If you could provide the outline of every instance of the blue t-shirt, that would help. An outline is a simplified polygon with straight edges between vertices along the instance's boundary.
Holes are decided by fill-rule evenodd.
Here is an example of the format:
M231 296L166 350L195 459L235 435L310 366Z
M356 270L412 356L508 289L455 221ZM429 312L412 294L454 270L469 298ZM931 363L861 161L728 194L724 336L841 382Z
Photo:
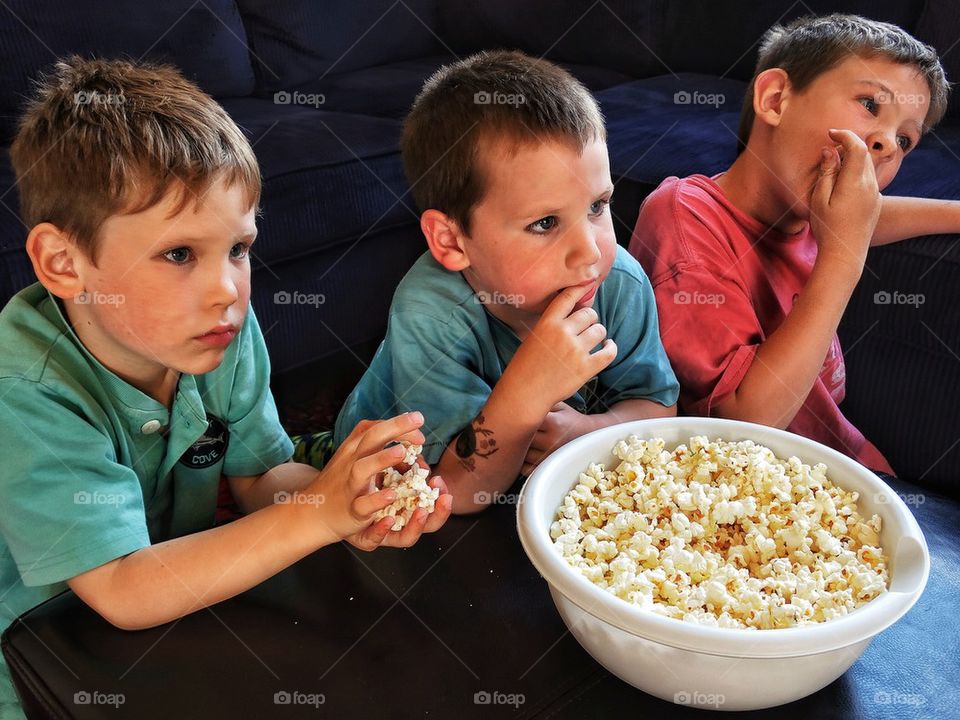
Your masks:
M4 629L20 614L66 588L65 580L156 542L213 527L220 475L243 476L259 474L291 458L293 446L281 427L269 386L269 363L262 335L252 311L216 369L201 376L181 375L171 410L112 373L87 351L67 323L56 300L37 283L14 296L0 314L0 444L4 456L0 468L0 629ZM0 718L22 717L4 662L0 661Z
M488 312L460 273L445 270L428 252L421 256L399 284L391 304L386 336L371 364L347 400L336 422L335 439L339 445L361 419L384 419L406 411L419 410L424 414L424 458L430 465L437 463L448 444L477 416L521 342L511 328ZM639 263L618 245L613 268L596 293L593 307L618 348L616 360L566 402L581 412L600 412L623 400L633 398L653 400L667 407L676 403L680 389L660 340L656 305L650 284Z

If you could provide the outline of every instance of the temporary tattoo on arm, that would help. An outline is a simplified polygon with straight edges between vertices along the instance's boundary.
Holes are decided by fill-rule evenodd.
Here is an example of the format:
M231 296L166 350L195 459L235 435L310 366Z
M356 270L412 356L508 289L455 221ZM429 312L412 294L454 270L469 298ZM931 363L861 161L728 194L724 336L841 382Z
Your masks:
M493 430L483 427L485 419L481 412L473 422L460 433L456 441L455 450L462 466L471 472L475 470L477 457L484 458L488 457L499 450L495 439Z

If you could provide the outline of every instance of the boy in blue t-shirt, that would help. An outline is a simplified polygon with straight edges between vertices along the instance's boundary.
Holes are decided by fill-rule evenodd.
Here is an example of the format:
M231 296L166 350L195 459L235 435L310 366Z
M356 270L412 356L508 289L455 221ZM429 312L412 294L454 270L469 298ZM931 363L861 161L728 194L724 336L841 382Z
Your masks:
M404 448L383 446L394 440L422 441L418 413L357 425L323 471L289 461L293 447L281 428L269 387L269 364L261 332L248 306L250 289L249 249L255 238L260 175L250 144L221 107L171 68L73 57L42 79L11 149L24 222L31 228L25 245L39 282L16 294L0 313L0 446L0 629L5 629L19 614L68 587L117 628L140 629L164 623L236 595L323 546L344 539L367 551L382 545L407 546L444 523L452 500L442 493L431 516L421 508L402 531L392 532L393 517L374 522L374 513L394 500L395 490L377 490L376 474L402 460ZM246 517L214 528L218 485L224 475ZM0 663L0 717L22 717L5 664Z
M449 484L457 513L478 511L561 444L597 428L640 418L674 415L679 388L660 341L656 307L651 287L639 264L617 245L608 208L612 191L602 115L589 92L563 69L517 52L484 52L440 69L427 81L404 125L402 149L406 172L422 214L421 226L429 248L398 286L391 308L386 339L338 418L334 439L341 442L358 419L386 417L411 407L424 413L424 457Z

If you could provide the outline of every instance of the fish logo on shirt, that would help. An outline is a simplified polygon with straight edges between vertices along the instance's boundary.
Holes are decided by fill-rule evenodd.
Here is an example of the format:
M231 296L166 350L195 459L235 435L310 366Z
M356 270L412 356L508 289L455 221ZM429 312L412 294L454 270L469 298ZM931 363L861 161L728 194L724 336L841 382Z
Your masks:
M224 423L218 418L207 413L208 424L206 430L184 453L180 458L180 462L188 467L197 469L209 467L221 461L225 455L229 442L229 431Z

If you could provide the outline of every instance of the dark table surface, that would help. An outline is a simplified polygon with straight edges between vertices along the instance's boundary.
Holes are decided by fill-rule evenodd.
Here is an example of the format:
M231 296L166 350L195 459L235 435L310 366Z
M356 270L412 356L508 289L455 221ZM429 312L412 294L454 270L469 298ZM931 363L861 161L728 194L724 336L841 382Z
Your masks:
M707 717L709 712L662 701L635 689L606 672L573 639L558 616L545 583L529 563L516 536L514 504L502 503L478 516L456 518L409 550L382 550L367 554L345 545L325 548L240 596L170 624L142 632L117 631L68 592L26 613L5 632L3 648L31 718L222 718L347 717L496 718ZM797 718L960 718L960 623L957 608L960 586L960 503L902 484L896 489L924 498L911 507L923 528L931 553L931 579L916 606L894 626L877 637L860 660L841 678L812 696L777 709L722 716Z

